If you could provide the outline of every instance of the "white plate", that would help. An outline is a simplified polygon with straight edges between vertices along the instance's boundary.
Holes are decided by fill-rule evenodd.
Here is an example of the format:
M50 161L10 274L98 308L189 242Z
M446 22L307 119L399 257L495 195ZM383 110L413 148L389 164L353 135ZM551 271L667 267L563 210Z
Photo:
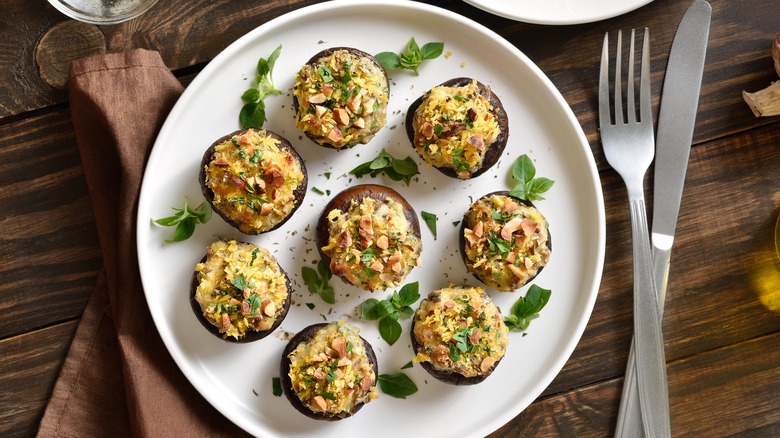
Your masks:
M169 351L188 379L212 405L245 430L259 436L337 437L370 435L375 436L484 436L514 418L546 388L570 356L585 327L596 298L604 258L605 224L603 201L596 166L581 128L563 98L541 71L517 49L486 28L451 12L422 4L389 0L380 2L350 1L329 2L297 10L264 24L229 46L194 79L176 104L162 128L147 165L139 203L137 228L139 264L146 297L155 323ZM453 221L459 220L473 198L492 191L510 188L510 163L524 152L534 158L539 175L555 179L555 184L538 206L548 218L555 243L551 261L535 283L552 290L552 299L525 336L512 332L508 353L491 378L473 387L454 387L437 381L418 366L404 371L419 385L419 392L404 400L383 395L349 420L331 423L312 420L295 411L285 398L272 396L272 377L277 377L282 348L281 331L295 332L309 324L345 317L358 326L377 352L380 373L395 373L410 360L409 319L403 318L403 338L392 347L379 337L376 323L359 319L354 311L368 295L333 278L338 303L331 307L308 292L300 277L301 267L319 260L313 241L315 223L328 198L309 190L301 208L282 228L261 236L243 236L215 215L208 224L198 226L193 237L183 243L165 244L173 229L154 226L149 219L167 216L187 196L195 204L203 200L196 177L202 154L212 141L236 129L242 93L252 82L258 57L267 57L280 42L283 47L273 75L283 94L266 98L268 121L264 127L289 138L308 164L309 186L336 193L349 184L379 182L395 187L415 207L438 215L438 239L423 225L423 266L412 271L407 282L419 281L422 294L455 283L477 284L463 269ZM371 53L402 49L413 35L418 42L443 41L448 55L425 63L418 76L406 71L392 71L388 125L370 143L340 152L315 145L295 129L290 94L295 72L315 53L331 46L353 46ZM190 309L187 292L194 267L216 236L247 240L269 248L293 278L296 301L279 331L260 341L247 344L226 343L204 330ZM433 85L456 76L470 76L490 85L503 101L510 120L509 144L497 166L473 181L455 181L422 164L406 138L403 122L407 107L417 95ZM421 176L409 186L378 177L355 180L345 175L357 164L375 157L383 147L398 158L410 155L420 163ZM525 289L516 294L490 292L499 306L506 311ZM372 297L385 298L389 293L377 292ZM315 303L312 311L304 303Z
M469 4L496 15L515 20L531 23L551 25L564 25L588 23L608 19L634 10L651 2L653 0L464 0Z

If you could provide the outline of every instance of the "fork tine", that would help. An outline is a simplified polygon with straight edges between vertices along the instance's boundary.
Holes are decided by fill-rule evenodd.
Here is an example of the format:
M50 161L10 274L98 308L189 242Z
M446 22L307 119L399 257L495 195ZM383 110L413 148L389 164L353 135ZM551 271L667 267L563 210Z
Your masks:
M601 126L607 126L611 124L611 120L609 100L609 80L608 76L609 64L608 37L608 31L604 36L601 60L599 83L599 118Z
M645 28L643 40L643 44L641 64L640 95L640 118L642 122L650 122L652 117L651 110L650 72L649 61L649 29Z
M622 30L619 30L617 35L616 50L615 75L614 88L615 124L625 124L625 119L622 104L622 87L621 74L622 34Z
M635 30L632 28L631 33L628 68L627 85L626 94L627 92L627 115L628 123L636 123L636 109L634 95L634 74L635 68L634 63L635 41Z

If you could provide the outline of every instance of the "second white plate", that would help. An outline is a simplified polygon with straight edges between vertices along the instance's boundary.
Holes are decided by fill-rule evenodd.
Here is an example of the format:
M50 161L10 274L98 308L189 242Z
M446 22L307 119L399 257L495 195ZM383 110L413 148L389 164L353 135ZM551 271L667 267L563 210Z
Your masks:
M496 15L511 19L530 23L552 25L564 25L588 23L608 19L632 11L653 1L651 0L464 0L469 4Z

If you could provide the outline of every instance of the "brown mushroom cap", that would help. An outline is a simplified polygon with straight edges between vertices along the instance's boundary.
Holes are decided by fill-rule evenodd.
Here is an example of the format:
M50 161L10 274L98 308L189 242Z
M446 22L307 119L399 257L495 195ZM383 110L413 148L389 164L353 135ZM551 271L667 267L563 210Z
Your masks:
M303 175L303 179L293 193L294 197L294 207L287 216L271 228L265 231L255 230L248 232L241 229L239 223L229 217L214 205L214 192L206 185L206 168L213 158L214 152L217 146L230 140L235 136L239 136L244 134L250 129L243 129L235 131L216 140L204 153L200 166L198 177L202 192L205 198L211 205L213 210L229 224L245 234L254 235L260 234L274 230L280 227L289 220L302 203L307 189L308 180L308 176L304 161L287 139L269 130L263 130L271 137L279 141L279 145L280 149L290 152L295 159L299 164Z
M192 277L190 292L190 305L199 322L212 334L226 341L236 343L247 343L259 340L269 335L280 325L287 315L291 304L292 288L292 283L287 273L276 263L285 278L285 283L287 287L288 293L283 305L282 309L273 325L268 330L258 331L251 329L247 330L244 337L237 339L219 332L219 328L213 324L204 316L200 304L196 299L196 291L199 284L198 271L195 271ZM201 264L207 260L208 254L200 260Z
M464 215L461 221L459 236L459 247L462 259L465 265L468 266L469 262L465 251L466 241L464 235L465 229L468 228L467 224L468 210ZM521 199L510 195L508 191L496 191L486 194L478 199L483 199L495 195L508 197L521 204L531 207L536 208L534 204L530 201ZM548 227L548 236L546 244L550 251L552 251L552 236ZM537 276L541 273L545 266L541 266L535 275L528 278L526 284L533 280ZM479 276L474 273L471 273L475 278L484 284L487 284Z
M494 108L494 115L498 124L500 132L495 142L487 148L481 168L474 172L470 178L476 177L482 174L488 170L497 162L505 148L508 140L509 130L508 117L502 103L496 94L490 88L477 80L477 86L480 91L480 94L486 98ZM416 111L431 91L428 91L414 101L410 106L407 112L405 122L407 135L411 143L412 148L416 150L414 143L414 134L413 121ZM459 77L442 82L439 86L454 87L459 87L466 86L475 80L471 78ZM458 178L457 172L453 169L448 167L435 167L441 172L449 177Z
M328 57L338 50L345 50L356 56L368 59L382 71L388 84L388 94L389 92L390 82L386 71L382 65L375 59L373 55L358 49L350 47L341 46L339 47L334 47L322 50L310 58L306 63L306 64L314 66L319 59ZM326 141L322 138L315 137L310 132L305 132L306 136L319 145L337 150L348 149L350 147L337 147ZM299 102L296 96L293 93L293 110L296 115L299 109Z
M460 386L474 385L482 382L494 372L503 357L496 361L493 366L488 372L478 376L471 377L467 377L453 370L451 371L436 369L431 362L419 362L419 365L435 378L445 383ZM416 319L413 315L412 320L412 326L410 330L411 343L415 355L420 352L421 347L415 335L415 329Z
M408 201L397 192L389 187L375 184L363 184L348 188L337 194L331 199L325 207L318 221L316 231L316 245L321 258L326 265L330 267L331 257L324 253L321 248L329 243L330 238L329 231L329 225L327 217L329 212L336 209L346 211L353 200L360 202L365 198L371 198L381 201L389 198L394 200L403 206L404 215L411 225L413 233L417 238L421 238L420 224L415 211Z
M295 349L300 344L309 341L317 332L327 326L329 323L318 323L307 326L295 335L288 343L284 349L281 357L280 370L280 379L283 392L294 408L308 417L319 420L336 421L351 417L361 409L365 403L357 403L351 412L334 415L326 415L325 413L315 412L306 407L297 395L292 388L292 384L289 374L291 363L288 357ZM359 337L364 344L368 359L372 366L376 377L372 385L376 385L379 374L376 355L371 345L363 337Z

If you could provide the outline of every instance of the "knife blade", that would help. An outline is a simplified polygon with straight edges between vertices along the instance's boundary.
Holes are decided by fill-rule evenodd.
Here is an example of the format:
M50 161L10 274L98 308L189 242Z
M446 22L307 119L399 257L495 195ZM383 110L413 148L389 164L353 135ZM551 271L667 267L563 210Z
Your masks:
M653 269L661 314L664 306L671 252L688 162L695 123L711 18L712 7L705 0L696 0L691 4L680 22L671 47L663 86L656 139L653 216L651 238L653 257ZM644 436L635 370L634 344L632 340L621 400L615 437L637 437Z

